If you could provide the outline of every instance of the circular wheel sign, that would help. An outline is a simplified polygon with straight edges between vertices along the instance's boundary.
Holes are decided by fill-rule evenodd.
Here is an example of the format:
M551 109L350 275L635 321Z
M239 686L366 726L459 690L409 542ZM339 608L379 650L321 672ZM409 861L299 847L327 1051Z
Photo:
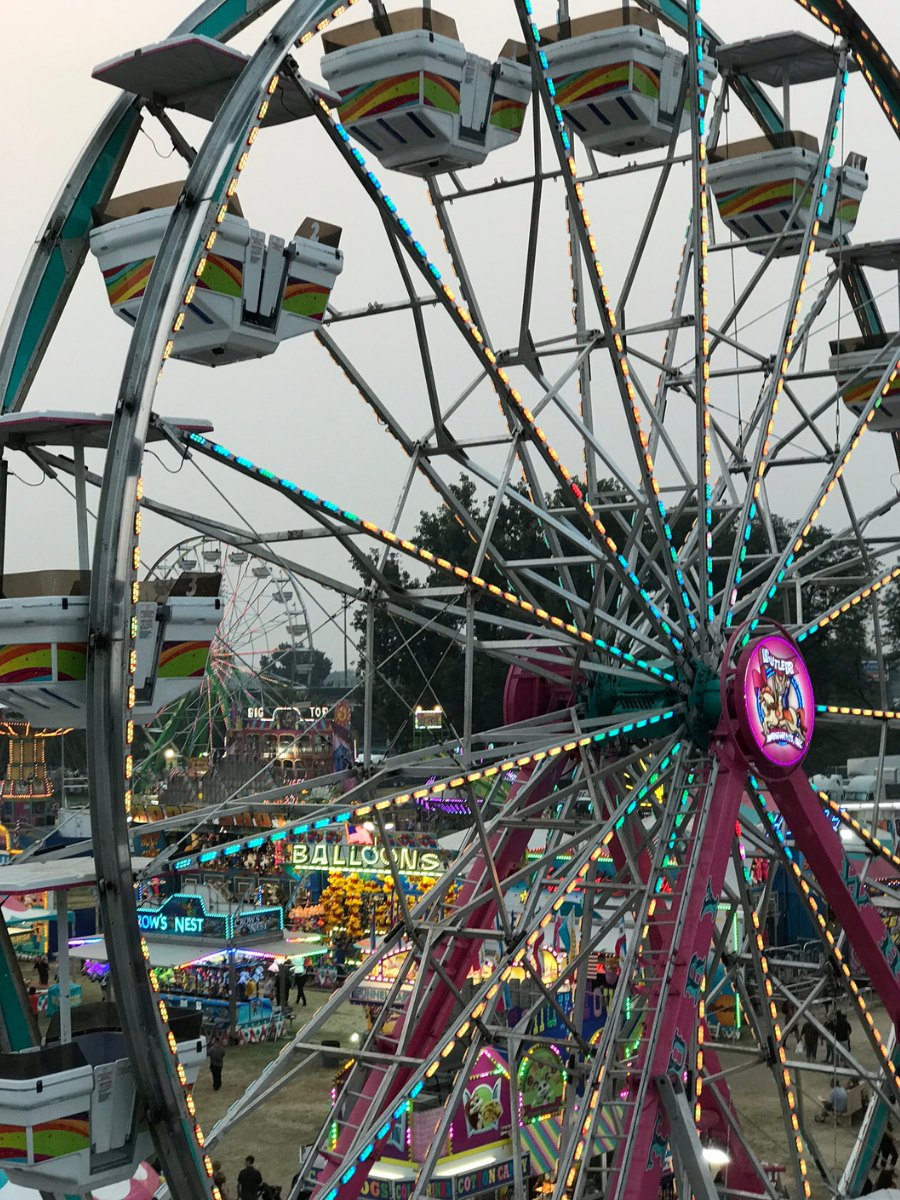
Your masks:
M813 731L815 707L809 673L797 647L784 636L775 635L762 638L748 646L741 657L736 680L742 725L751 745L770 762L780 767L792 767L803 759L809 747Z

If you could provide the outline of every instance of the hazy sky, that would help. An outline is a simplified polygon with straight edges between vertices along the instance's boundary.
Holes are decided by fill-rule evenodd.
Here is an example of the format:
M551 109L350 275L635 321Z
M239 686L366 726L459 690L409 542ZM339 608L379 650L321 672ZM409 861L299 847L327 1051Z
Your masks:
M169 363L155 405L165 415L209 416L222 443L375 521L390 522L407 461L313 338L308 336L286 343L269 359L214 371L182 362ZM72 162L116 93L90 77L93 66L121 52L162 39L185 15L189 5L168 0L142 6L95 0L90 5L50 0L38 6L9 6L0 57L6 120L4 221L0 227L0 301L7 304L31 242ZM307 214L342 226L345 267L331 299L342 310L402 298L402 287L379 222L361 191L312 120L265 132L255 147L240 192L251 226L289 237ZM27 404L34 409L112 410L130 331L109 312L97 263L90 255ZM525 188L456 204L452 211L494 346L508 345L516 336L529 197ZM337 325L336 336L413 435L422 436L430 425L410 318L405 314ZM73 505L54 483L28 488L39 479L32 464L14 462L7 569L75 565ZM869 186L854 241L900 235L895 219L900 146L858 77L851 82L838 158L853 148L868 155ZM676 168L627 312L631 323L666 319L690 204L690 183L685 168ZM586 194L606 278L615 298L654 183L649 173L590 185ZM572 330L562 188L557 182L545 188L535 312L536 336L562 335ZM824 39L823 28L791 0L705 0L703 17L727 41L793 27ZM517 30L514 8L503 0L461 0L441 6L456 17L466 48L492 58ZM147 461L147 493L236 524L239 520L191 464L172 477L154 461ZM149 117L117 191L184 177L184 164L170 150L163 130ZM441 399L446 403L473 379L475 361L441 315L428 314ZM265 531L305 524L288 505L218 470L212 477L251 526ZM378 171L401 209L442 270L447 262L421 182ZM752 305L755 344L773 353L780 315L763 316L783 300L795 264L789 260L775 265ZM710 303L722 312L758 260L736 253L733 279L728 254L714 256ZM830 83L793 90L793 126L823 136ZM472 185L524 173L530 159L530 135L463 177ZM484 387L462 408L454 428L459 437L499 431L496 400ZM896 466L883 438L853 478L863 501L881 494ZM860 0L859 7L885 46L900 55L900 14L891 0ZM635 473L620 414L604 409L600 424L605 445ZM142 544L148 562L181 536L176 526L147 520ZM568 426L557 417L551 429L565 461L579 469L582 452ZM436 502L429 487L417 480L400 530L410 533L418 510ZM342 554L318 544L309 551L309 561L347 577ZM772 505L788 515L802 504L803 488L778 480L783 493ZM877 274L872 287L891 291L884 301L887 323L896 328L896 280ZM320 48L314 41L298 55L302 73L317 79ZM734 101L726 126L731 139L754 132ZM340 641L333 625L320 631L317 642L340 662ZM196 146L208 126L179 116L180 125ZM824 369L830 331L819 337L810 361ZM609 378L597 363L594 401L602 405ZM741 384L744 416L756 393L758 375ZM261 22L236 41L250 52L264 30ZM544 0L536 6L541 24L554 20L555 4ZM738 402L731 384L716 395L724 411ZM688 443L693 416L672 417ZM552 379L563 370L563 359L548 359L544 368ZM840 315L846 333L856 332L843 299ZM811 278L822 278L827 264L818 255ZM595 5L573 0L573 14L590 12ZM321 603L332 612L338 603L319 592ZM648 367L643 378L653 387L657 372ZM662 342L645 343L652 358ZM690 353L689 333L678 362Z

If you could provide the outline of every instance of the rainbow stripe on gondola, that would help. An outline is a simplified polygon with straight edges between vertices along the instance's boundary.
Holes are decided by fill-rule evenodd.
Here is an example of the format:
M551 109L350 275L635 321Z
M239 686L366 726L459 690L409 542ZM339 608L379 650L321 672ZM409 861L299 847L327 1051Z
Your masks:
M842 197L837 206L836 219L849 224L855 224L858 218L860 203L860 198Z
M205 672L209 656L210 641L187 641L185 642L165 642L160 656L158 672L158 678L180 678L201 677Z
M862 408L869 400L881 376L881 370L878 374L872 375L850 388L843 396L844 403L851 407ZM900 376L890 384L887 393L882 402L882 408L886 402L900 398Z
M720 214L723 219L736 218L771 209L791 209L795 201L795 190L798 185L796 179L788 178L756 185L752 187L720 192L714 188ZM810 198L807 193L800 208L809 208Z
M86 643L57 643L57 681L82 681L86 679Z
M495 96L491 106L490 125L505 130L511 133L520 134L523 126L527 104L510 98Z
M459 85L450 79L427 71L423 73L423 102L425 106L438 109L451 114L457 114L460 110L460 96Z
M52 659L52 643L33 643L0 646L0 682L7 685L40 682L53 682ZM86 645L82 643L57 643L57 671L56 680L60 682L83 681L86 677Z
M33 682L52 682L52 648L50 643L6 645L0 647L0 684L17 684Z
M33 1162L43 1162L90 1149L90 1130L89 1113L85 1111L71 1116L37 1124L32 1127L33 1147ZM0 1124L0 1161L27 1163L29 1159L27 1145L27 1126Z
M110 305L114 307L132 300L141 298L145 291L155 258L151 257L102 271Z
M558 104L563 108L620 92L636 92L650 99L658 99L660 91L660 73L641 63L625 61L591 69L568 76L553 79Z
M282 310L315 321L320 321L324 315L331 290L323 285L291 277L285 287L282 304Z
M420 96L421 72L413 72L379 80L341 93L342 101L339 111L340 121L346 125L395 110L418 105Z
M242 294L243 262L214 254L209 254L202 274L197 282L198 289L206 290L240 299Z

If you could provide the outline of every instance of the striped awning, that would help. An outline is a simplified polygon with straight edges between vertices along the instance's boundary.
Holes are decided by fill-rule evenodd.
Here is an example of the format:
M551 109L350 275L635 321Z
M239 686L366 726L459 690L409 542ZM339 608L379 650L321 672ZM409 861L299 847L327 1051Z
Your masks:
M521 1130L522 1146L530 1152L532 1173L536 1175L554 1173L558 1162L561 1133L561 1121L559 1117L551 1116L525 1125ZM612 1151L616 1144L616 1128L621 1119L620 1105L604 1107L597 1118L597 1132L594 1140L593 1151L595 1155Z

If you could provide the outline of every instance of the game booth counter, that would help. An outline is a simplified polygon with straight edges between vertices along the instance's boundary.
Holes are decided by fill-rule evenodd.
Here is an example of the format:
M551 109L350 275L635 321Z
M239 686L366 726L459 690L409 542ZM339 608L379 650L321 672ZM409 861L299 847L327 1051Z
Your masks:
M438 1133L443 1136L438 1159L424 1194L437 1200L457 1200L476 1195L488 1200L522 1200L537 1193L542 1183L555 1176L568 1080L562 1052L553 1045L531 1046L518 1065L516 1081L511 1081L508 1058L499 1050L485 1047L477 1058L449 1121L447 1110L456 1064L450 1063L428 1081L416 1098L407 1102L395 1119L381 1159L373 1166L360 1195L385 1200L408 1200L413 1194L416 1177ZM602 1114L598 1127L597 1146L599 1154L611 1151L614 1112ZM522 1130L521 1188L517 1189L511 1132L514 1120ZM352 1066L348 1062L336 1078L337 1088Z
M164 999L170 1009L195 1009L202 1013L202 1028L208 1040L231 1041L241 1044L274 1039L284 1034L288 1021L286 986L283 976L280 995L273 979L282 963L290 963L302 973L306 959L313 959L326 952L318 935L284 934L282 908L275 906L248 908L225 904L215 892L199 890L169 896L158 904L138 907L138 920L147 945L150 965L157 969ZM108 971L107 947L102 937L72 939L69 954L84 961L86 973L104 978Z

